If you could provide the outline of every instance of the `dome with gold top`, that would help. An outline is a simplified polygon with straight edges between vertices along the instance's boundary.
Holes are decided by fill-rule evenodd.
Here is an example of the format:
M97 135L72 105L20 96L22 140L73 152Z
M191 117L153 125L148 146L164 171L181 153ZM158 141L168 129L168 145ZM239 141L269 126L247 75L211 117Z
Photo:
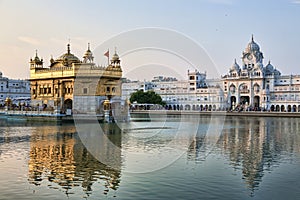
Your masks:
M79 63L81 62L78 57L77 57L73 54L71 53L70 48L70 44L68 44L67 47L67 53L64 54L59 57L53 62L52 60L50 68L51 67L55 66L59 66L59 67L63 65L64 66L70 67L72 64L73 63Z

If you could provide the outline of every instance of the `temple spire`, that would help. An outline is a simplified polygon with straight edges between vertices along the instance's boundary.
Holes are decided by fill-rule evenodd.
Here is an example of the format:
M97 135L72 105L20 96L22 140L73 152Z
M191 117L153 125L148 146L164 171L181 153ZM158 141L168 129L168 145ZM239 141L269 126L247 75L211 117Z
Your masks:
M70 42L67 46L67 53L70 54Z

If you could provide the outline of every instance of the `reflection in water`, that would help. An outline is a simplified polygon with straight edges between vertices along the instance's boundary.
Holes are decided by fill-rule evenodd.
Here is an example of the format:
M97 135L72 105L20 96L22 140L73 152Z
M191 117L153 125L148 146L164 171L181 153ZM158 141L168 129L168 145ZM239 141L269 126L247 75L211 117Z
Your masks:
M29 167L29 182L36 185L40 185L47 179L49 188L64 190L67 195L72 193L74 188L81 187L88 197L92 192L92 185L96 182L103 186L103 193L106 194L111 190L115 190L118 188L120 181L121 171L119 170L112 169L101 163L92 156L82 144L77 134L74 126L46 126L38 129L39 132L35 132L31 133ZM103 129L111 141L116 145L121 145L121 132L117 126L111 127L107 125Z
M275 167L289 159L293 159L296 154L300 152L300 137L298 133L300 129L300 123L298 119L288 118L267 118L227 117L225 121L221 136L216 146L215 151L219 150L223 151L225 155L230 161L230 165L237 170L241 170L243 177L247 186L250 190L252 195L254 195L254 191L259 187L265 172L270 172ZM206 142L205 144L206 136L198 131L198 135L189 148L188 153L188 159L193 159L197 160L205 150Z

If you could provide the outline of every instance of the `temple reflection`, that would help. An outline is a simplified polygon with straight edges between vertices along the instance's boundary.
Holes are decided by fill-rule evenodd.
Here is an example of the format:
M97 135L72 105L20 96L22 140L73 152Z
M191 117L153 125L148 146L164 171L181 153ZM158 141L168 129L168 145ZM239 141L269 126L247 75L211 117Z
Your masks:
M268 118L226 117L223 130L218 142L214 151L221 151L229 161L231 166L235 169L241 171L244 180L252 195L259 186L265 173L271 171L281 163L291 160L295 154L300 152L300 136L298 133L300 126L299 120L291 118ZM204 134L199 134L194 140L188 150L188 159L195 160L201 158L207 149L206 139Z
M38 132L31 133L30 152L28 164L29 168L29 182L35 185L42 185L46 180L48 188L63 190L68 195L79 190L75 188L82 188L82 190L88 197L92 192L94 183L97 183L98 190L101 189L105 195L112 190L117 190L120 182L121 174L121 170L112 169L98 161L94 156L90 154L82 143L76 131L75 126L71 125L67 126L49 126L41 127ZM116 126L105 126L103 129L109 140L116 145L120 147L121 143L121 130ZM121 154L113 156L117 156L121 157Z

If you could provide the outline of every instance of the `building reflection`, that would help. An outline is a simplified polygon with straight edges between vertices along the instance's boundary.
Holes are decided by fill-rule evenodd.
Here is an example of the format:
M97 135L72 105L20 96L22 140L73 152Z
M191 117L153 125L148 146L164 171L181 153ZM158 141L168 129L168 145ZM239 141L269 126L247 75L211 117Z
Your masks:
M104 194L108 194L110 190L116 190L119 186L121 175L121 170L111 168L101 163L92 155L87 150L80 140L75 128L72 124L68 126L50 126L40 127L36 132L32 133L30 144L29 171L29 182L35 185L41 185L46 181L49 188L63 190L67 195L79 190L75 188L82 188L82 191L88 196L92 194L93 184L97 183L97 190L101 189ZM121 130L116 126L112 126L106 125L103 129L105 133L112 143L120 147L121 143ZM121 154L113 156L117 156L121 157Z
M285 162L290 159L293 159L293 155L300 152L300 135L297 133L300 127L300 120L292 118L275 118L231 117L227 116L225 121L223 130L215 149L212 151L219 151L223 152L230 162L230 165L236 170L241 170L243 178L252 195L259 186L265 173L271 171L281 163ZM205 140L205 135L198 135L191 145L188 151L188 159L197 159L207 151Z

